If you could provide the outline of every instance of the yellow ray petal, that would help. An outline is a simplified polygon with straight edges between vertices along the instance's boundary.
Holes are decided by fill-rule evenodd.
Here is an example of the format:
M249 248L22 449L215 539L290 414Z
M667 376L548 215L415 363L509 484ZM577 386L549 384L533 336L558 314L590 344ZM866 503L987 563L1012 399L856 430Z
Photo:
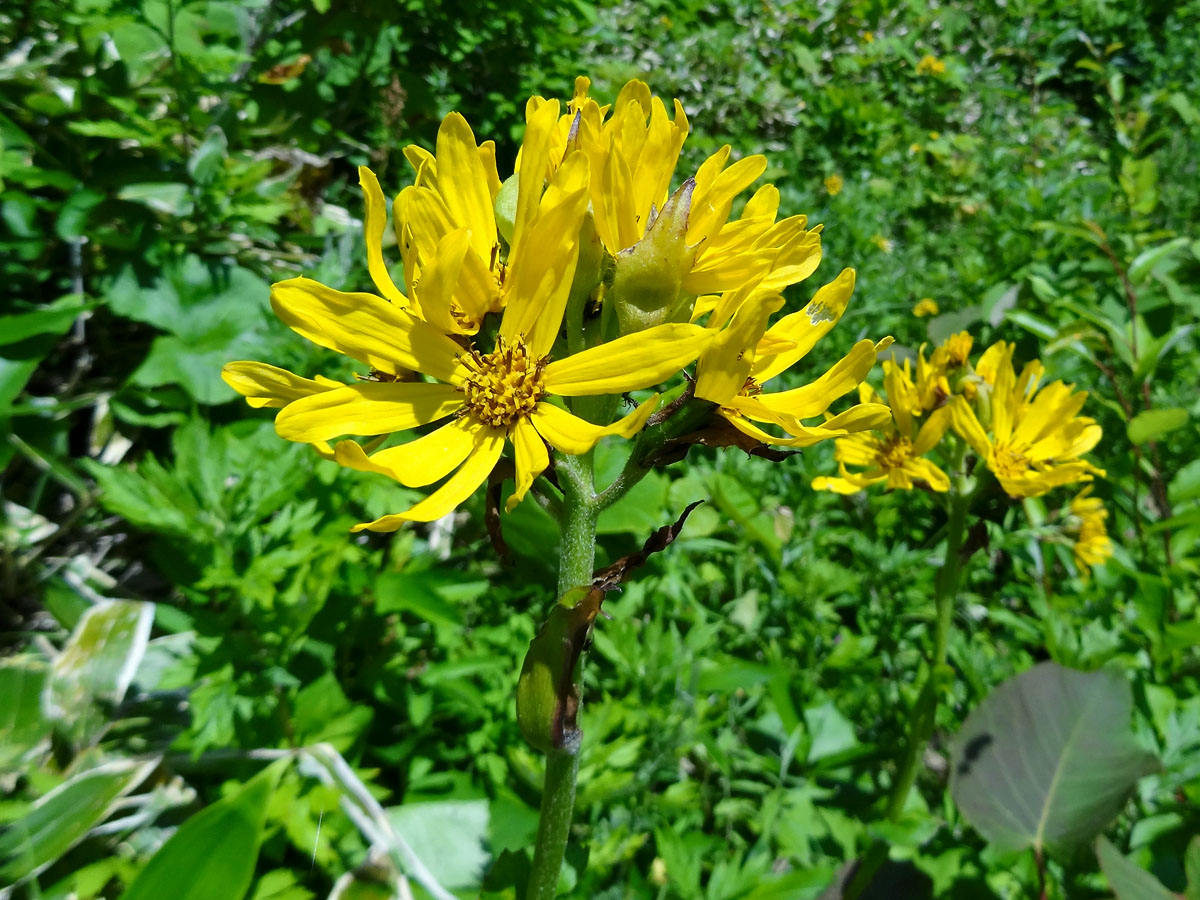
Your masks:
M283 409L276 418L276 431L284 439L307 443L326 440L346 434L375 435L399 431L431 423L452 413L463 406L463 395L452 386L418 383L387 383L365 382L312 395L293 402Z
M466 372L458 361L463 349L438 329L375 295L339 292L308 278L297 278L272 285L271 302L280 320L313 343L346 354L390 375L402 370L418 371L452 384L460 384Z
M607 436L631 437L641 430L658 405L659 395L655 394L632 412L608 426L594 425L550 403L539 403L531 418L531 422L544 439L560 452L570 455L580 455L592 449L598 441Z
M912 452L914 456L922 456L938 444L951 423L951 409L947 406L943 406L932 412L922 425L913 443Z
M962 397L956 395L949 400L948 407L950 411L951 423L955 431L968 442L980 458L985 460L989 458L991 451L991 442L985 430L967 401Z
M866 377L874 365L876 358L875 342L865 339L855 344L851 351L814 382L792 390L761 395L762 402L776 411L802 419L822 414L834 400L855 389Z
M413 288L413 295L421 317L444 333L460 332L464 330L453 315L454 299L465 257L471 252L469 228L463 227L448 234L439 242L437 251L429 265L423 270L419 279Z
M396 286L391 277L382 253L382 241L387 222L386 200L375 174L368 167L360 166L358 170L365 203L364 222L364 237L369 275L378 290L385 298L402 307L407 306L407 298Z
M534 356L547 355L559 331L578 257L580 229L587 202L587 158L577 153L567 157L544 196L538 214L523 238L519 257L511 259L505 285L505 307L499 333L507 339L524 338Z
M526 128L522 143L517 205L514 219L512 248L514 256L518 251L522 238L537 216L545 178L548 166L550 141L558 117L559 105L557 100L547 101L528 111Z
M488 183L489 191L493 205L501 187L501 183L498 173L496 157L496 146L494 141L488 140L481 143L477 148L479 157Z
M483 426L467 416L461 416L431 432L414 440L379 451L368 458L353 441L343 441L337 445L336 460L344 466L383 473L409 487L420 487L439 481L460 465L477 443Z
M475 137L466 120L461 114L454 112L446 116L439 129L436 146L438 189L456 226L470 228L472 236L472 247L481 258L489 258L496 243L496 226L488 179L480 159Z
M934 492L947 492L950 487L950 480L946 473L927 459L914 458L906 461L902 468L915 479L925 481Z
M221 370L222 379L237 392L245 397L250 407L282 407L295 400L339 386L336 382L331 385L299 376L285 369L254 361L238 361L227 363Z
M730 213L734 197L762 175L767 165L766 158L760 154L739 160L716 176L709 187L705 190L697 177L697 185L689 218L686 241L690 246L714 236L725 223Z
M773 356L759 355L750 374L761 384L780 374L806 355L821 337L828 333L841 317L847 306L855 284L855 271L847 268L840 273L835 280L819 289L808 304L799 312L786 316L769 329L767 334L774 338L781 338L794 342L791 349Z
M777 293L760 292L753 295L739 307L728 327L722 330L700 356L697 364L695 395L699 398L720 404L737 395L745 385L754 359L755 349L765 330L768 317L783 305L783 297Z
M511 512L523 498L534 481L549 466L549 455L542 437L528 419L522 419L517 422L510 435L514 446L516 475L514 491L506 503L506 512Z
M501 453L504 441L504 431L500 429L486 429L480 433L478 442L455 474L433 493L403 513L386 515L372 522L355 525L351 530L356 532L366 530L381 532L393 532L409 521L424 522L434 521L449 513L468 498L489 475Z
M616 339L549 364L544 371L544 384L549 392L565 396L578 396L623 392L657 385L677 372L696 358L717 335L713 330L690 324L664 324Z

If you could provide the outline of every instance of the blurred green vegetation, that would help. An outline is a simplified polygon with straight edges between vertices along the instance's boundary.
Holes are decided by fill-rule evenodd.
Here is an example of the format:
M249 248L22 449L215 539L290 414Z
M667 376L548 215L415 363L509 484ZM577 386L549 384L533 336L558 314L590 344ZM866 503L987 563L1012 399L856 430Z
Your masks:
M540 759L521 742L512 701L519 661L552 599L554 526L528 502L503 523L514 561L502 566L489 546L477 496L448 527L351 537L348 525L400 508L414 492L327 463L281 440L218 379L222 362L254 357L310 373L329 361L269 315L268 284L301 273L348 290L365 287L356 166L369 163L392 194L410 177L400 151L409 142L430 146L442 115L460 109L510 171L526 95L569 97L577 73L608 99L632 76L683 102L692 126L682 170L722 145L768 156L785 212L825 223L825 281L847 264L859 270L852 310L818 352L826 363L858 337L892 334L909 349L967 328L980 346L1000 338L1092 394L1087 409L1106 429L1096 453L1117 556L1085 580L1053 533L1065 495L987 510L985 562L973 565L950 656L959 679L904 821L880 823L880 807L930 638L940 513L921 493L844 498L809 491L811 477L831 472L831 447L776 463L694 449L686 465L652 475L601 520L600 563L617 558L702 496L680 539L608 603L584 669L584 758L568 880L573 897L813 898L876 839L890 842L895 896L1037 896L1034 859L987 849L945 796L948 741L992 687L1041 660L1121 670L1133 688L1135 733L1163 767L1141 782L1109 837L1173 891L1184 890L1187 841L1200 830L1200 489L1197 324L1200 319L1200 3L1068 2L705 2L547 3L26 0L0 9L0 272L0 464L3 490L0 657L0 889L17 880L16 898L100 897L145 896L169 859L225 860L197 878L193 897L369 897L402 837L450 890L476 897L484 878L503 897L535 829ZM1050 897L1100 897L1107 889L1094 856L1050 860ZM324 743L348 762L316 752L264 769L267 752ZM931 320L910 313L926 296L941 308Z

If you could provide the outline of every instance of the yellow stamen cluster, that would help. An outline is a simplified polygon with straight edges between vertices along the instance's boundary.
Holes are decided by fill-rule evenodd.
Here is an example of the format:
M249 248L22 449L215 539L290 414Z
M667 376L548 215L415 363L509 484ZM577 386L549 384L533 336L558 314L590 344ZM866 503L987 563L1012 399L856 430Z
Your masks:
M519 419L532 414L537 404L547 393L542 373L548 358L532 359L523 340L519 339L509 342L502 337L497 339L497 348L490 353L482 354L474 349L463 360L472 373L462 385L467 413L491 427L508 427Z
M1028 473L1030 466L1030 462L1026 455L1009 443L998 443L994 447L990 464L992 470L1001 478L1020 478Z
M912 440L900 434L896 434L880 444L876 454L876 461L878 466L885 470L900 469L912 456Z

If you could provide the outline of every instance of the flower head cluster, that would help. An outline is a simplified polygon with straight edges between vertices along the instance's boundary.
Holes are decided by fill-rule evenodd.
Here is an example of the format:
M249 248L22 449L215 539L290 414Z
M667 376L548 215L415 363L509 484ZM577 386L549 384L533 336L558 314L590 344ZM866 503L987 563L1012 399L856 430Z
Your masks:
M960 481L957 485L950 475L988 472L1005 494L1016 500L1041 496L1060 486L1090 481L1105 473L1083 457L1101 438L1101 428L1095 421L1080 414L1087 395L1060 381L1042 385L1045 368L1035 359L1017 372L1013 363L1014 345L998 341L972 361L973 340L967 332L953 334L927 356L923 346L912 360L884 362L884 393L894 421L875 431L836 439L837 477L819 477L812 482L815 488L849 494L877 483L905 491L919 486L936 493L971 490ZM1079 564L1093 565L1112 554L1104 526L1105 510L1086 490L1071 504L1069 526ZM881 399L865 384L859 390L863 404L876 403Z
M277 408L276 431L349 468L384 474L409 487L439 486L410 508L355 527L383 531L443 516L475 492L510 446L515 474L510 510L553 463L551 453L583 455L605 436L633 437L645 427L657 404L657 393L620 418L595 412L612 406L583 400L660 387L700 358L695 397L754 439L801 446L883 425L890 413L881 404L867 403L830 418L829 405L862 383L880 346L865 340L811 385L767 394L761 386L803 358L842 315L854 285L850 269L818 292L807 307L768 326L768 318L784 304L780 291L812 274L821 258L820 227L809 229L804 216L778 218L779 192L770 184L757 189L733 219L734 202L766 169L762 156L734 160L726 145L673 187L688 122L677 100L672 115L641 81L627 84L611 107L596 104L583 77L564 111L559 101L533 97L526 106L526 128L513 176L501 180L492 141L479 142L464 117L452 112L440 125L434 149L405 148L415 178L392 203L392 224L403 270L403 288L394 281L382 241L388 230L388 204L374 172L361 167L367 271L377 293L343 292L303 277L275 284L271 303L282 321L310 341L355 359L363 369L351 383L304 377L261 362L230 362L222 375L252 406ZM824 425L805 425L801 419L822 416Z

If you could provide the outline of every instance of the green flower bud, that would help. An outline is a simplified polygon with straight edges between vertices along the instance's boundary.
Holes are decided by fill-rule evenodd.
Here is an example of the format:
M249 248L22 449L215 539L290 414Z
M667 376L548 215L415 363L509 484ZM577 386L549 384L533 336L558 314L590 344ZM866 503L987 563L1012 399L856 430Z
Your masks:
M519 173L515 173L504 181L496 197L494 206L498 231L505 241L511 246L513 237L519 191Z
M697 248L686 245L686 235L695 181L689 177L653 219L642 239L616 256L614 282L606 298L615 304L621 335L636 332L664 323L689 321L695 297L682 291L682 283L694 263Z

